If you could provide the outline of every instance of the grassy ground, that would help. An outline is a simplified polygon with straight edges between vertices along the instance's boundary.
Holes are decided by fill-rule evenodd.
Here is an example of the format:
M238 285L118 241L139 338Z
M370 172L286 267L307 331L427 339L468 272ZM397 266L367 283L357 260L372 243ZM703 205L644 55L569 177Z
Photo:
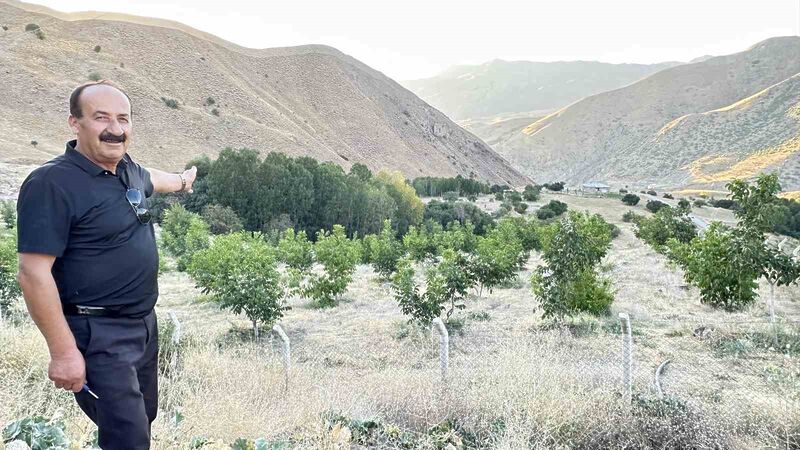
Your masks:
M303 299L294 299L281 324L292 341L292 369L286 390L278 340L272 335L254 343L247 320L221 311L205 301L186 274L170 272L160 277L161 296L157 307L162 327L167 328L166 311L174 311L182 322L184 339L177 368L162 376L162 410L154 426L155 448L186 448L192 437L201 436L229 443L238 437L262 437L300 448L399 447L442 448L463 445L485 448L774 448L800 445L800 338L795 320L800 319L800 288L776 288L776 302L780 323L778 346L774 344L763 300L741 314L718 312L700 304L697 290L686 285L679 270L633 236L630 225L620 221L627 208L617 200L546 194L530 210L556 197L574 209L598 212L622 230L602 264L604 273L613 280L616 297L610 317L579 317L557 327L542 319L531 295L528 278L541 259L534 253L517 282L470 299L466 309L451 326L450 373L445 383L439 377L437 338L428 331L407 325L386 284L368 267L361 265L342 303L333 309L316 309ZM31 414L65 417L71 436L88 437L93 429L67 394L55 390L46 379L47 352L42 339L30 322L0 328L0 423ZM617 313L631 313L634 338L634 399L630 405L621 400L622 342ZM655 368L665 360L671 360L662 378L666 399L658 400L651 387ZM704 219L733 221L729 211L708 208L694 211ZM483 197L479 203L490 211L501 203ZM760 287L761 300L768 298L768 286Z

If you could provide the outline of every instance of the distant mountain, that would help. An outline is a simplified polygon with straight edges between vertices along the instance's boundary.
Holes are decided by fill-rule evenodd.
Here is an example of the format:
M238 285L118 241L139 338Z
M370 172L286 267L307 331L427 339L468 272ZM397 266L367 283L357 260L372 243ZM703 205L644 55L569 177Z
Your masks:
M225 146L254 148L263 152L278 151L294 156L307 155L347 167L359 161L374 170L400 170L409 178L425 175L474 177L494 183L521 185L528 181L481 140L463 129L390 78L332 47L317 45L257 50L245 48L172 21L94 12L74 14L59 13L40 6L0 0L0 31L0 82L8 91L0 96L0 178L18 177L27 172L20 169L46 160L63 151L63 143L71 137L66 122L70 89L94 76L116 81L130 93L134 109L135 137L132 154L145 164L175 171L199 153L214 156ZM40 25L44 40L24 30L28 23ZM177 101L177 109L169 108L163 98ZM5 179L0 188L7 190Z
M789 177L785 182L787 189L797 189L796 169L798 127L797 112L798 98L796 74L800 73L800 37L782 37L765 40L742 52L663 70L629 86L588 97L534 122L504 141L495 143L493 147L522 170L540 181L563 180L573 184L595 179L629 184L651 184L669 187L679 187L693 184L721 184L735 174L753 175L755 169L783 167ZM766 159L755 155L773 155Z
M542 62L494 60L477 66L462 65L452 67L441 74L431 78L400 82L423 99L455 120L478 118L538 110L554 110L565 106L584 97L628 85L658 71L678 65L674 62L648 65L636 64L615 64L582 61L564 62Z

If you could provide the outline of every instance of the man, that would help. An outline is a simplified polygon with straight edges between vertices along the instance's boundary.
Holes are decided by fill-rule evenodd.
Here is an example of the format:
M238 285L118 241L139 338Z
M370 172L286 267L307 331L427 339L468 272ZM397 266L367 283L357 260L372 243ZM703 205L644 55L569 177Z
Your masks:
M46 341L50 355L48 375L57 387L72 391L80 407L98 426L100 447L104 449L148 449L150 444L150 428L157 411L157 328L154 307L157 297L158 252L146 200L154 192L190 191L197 172L195 166L179 175L145 168L134 162L127 153L132 141L132 114L129 96L107 80L77 86L70 97L69 125L77 139L67 143L65 153L35 169L22 184L18 201L18 222L19 282L30 314Z

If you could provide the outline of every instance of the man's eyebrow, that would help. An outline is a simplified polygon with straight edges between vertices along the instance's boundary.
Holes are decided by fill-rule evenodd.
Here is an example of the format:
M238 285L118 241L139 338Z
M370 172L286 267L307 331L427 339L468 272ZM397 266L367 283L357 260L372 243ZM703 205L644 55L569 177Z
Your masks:
M109 116L113 115L113 114L100 110L94 112L94 115L105 115ZM120 113L122 114L118 114L118 116L125 117L129 117L129 114L127 113Z

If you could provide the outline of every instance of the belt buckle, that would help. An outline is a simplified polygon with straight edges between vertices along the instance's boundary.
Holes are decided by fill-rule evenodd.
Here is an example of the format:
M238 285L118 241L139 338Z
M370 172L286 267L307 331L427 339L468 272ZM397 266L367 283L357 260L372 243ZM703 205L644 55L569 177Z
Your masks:
M100 307L93 307L89 306L75 305L76 310L77 314L82 315L95 315L96 312L104 310L104 308Z

